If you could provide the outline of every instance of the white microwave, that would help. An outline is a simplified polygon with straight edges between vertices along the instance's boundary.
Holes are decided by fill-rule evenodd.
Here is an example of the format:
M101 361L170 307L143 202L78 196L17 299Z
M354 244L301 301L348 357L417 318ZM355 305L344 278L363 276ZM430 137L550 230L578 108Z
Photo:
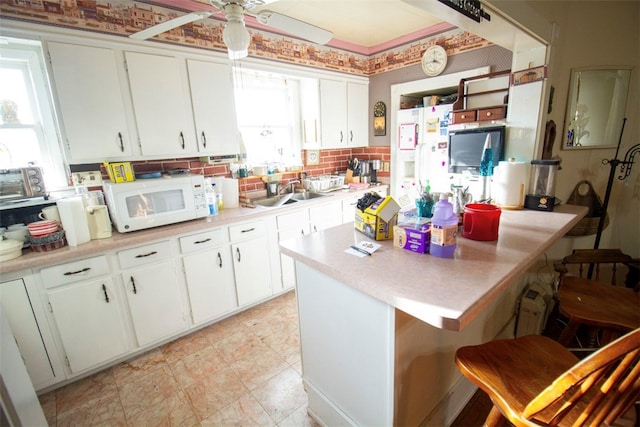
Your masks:
M182 175L178 176L164 176L159 178L141 179L132 182L118 183L107 181L103 183L103 189L112 221L118 231L123 233L186 221L208 216L209 210L206 202L204 177L200 175Z

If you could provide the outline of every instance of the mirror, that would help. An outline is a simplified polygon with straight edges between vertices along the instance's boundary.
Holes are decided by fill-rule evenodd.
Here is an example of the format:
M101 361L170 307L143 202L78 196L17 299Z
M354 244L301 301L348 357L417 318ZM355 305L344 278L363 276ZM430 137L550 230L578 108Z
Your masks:
M591 149L616 147L625 113L631 69L626 67L618 69L573 69L571 73L569 92L562 144L562 149Z

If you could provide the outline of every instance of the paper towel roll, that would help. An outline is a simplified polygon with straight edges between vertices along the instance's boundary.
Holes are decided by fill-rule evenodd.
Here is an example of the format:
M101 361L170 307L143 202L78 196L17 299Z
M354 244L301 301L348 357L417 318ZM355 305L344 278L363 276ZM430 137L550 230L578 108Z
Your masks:
M239 205L239 193L238 180L230 178L224 178L222 189L224 208L237 208Z
M82 196L74 196L58 200L57 205L62 224L65 231L65 235L67 242L70 246L77 246L81 244L89 242L91 238Z
M494 173L494 199L496 204L506 209L521 209L524 204L524 200L528 168L529 163L510 161L500 161Z

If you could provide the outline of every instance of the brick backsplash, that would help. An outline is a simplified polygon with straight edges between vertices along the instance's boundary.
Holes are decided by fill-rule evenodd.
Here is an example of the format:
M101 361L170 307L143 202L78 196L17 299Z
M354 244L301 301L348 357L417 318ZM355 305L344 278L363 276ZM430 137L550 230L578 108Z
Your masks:
M303 171L310 177L345 172L349 161L352 157L356 157L360 160L368 160L379 159L385 162L390 162L390 147L364 147L349 149L332 149L320 150L320 159L318 165L305 165ZM201 162L198 157L193 158L135 161L131 162L135 173L156 172L166 172L172 169L183 168L189 169L190 173L203 175L207 177L214 176L223 176L230 177L231 173L228 164L211 165ZM249 177L239 180L240 193L263 190L266 186L260 177ZM301 170L282 173L282 181L287 181L299 178ZM389 172L378 171L378 177L389 177ZM109 179L105 169L101 164L101 172L104 179ZM303 150L301 158L305 158Z

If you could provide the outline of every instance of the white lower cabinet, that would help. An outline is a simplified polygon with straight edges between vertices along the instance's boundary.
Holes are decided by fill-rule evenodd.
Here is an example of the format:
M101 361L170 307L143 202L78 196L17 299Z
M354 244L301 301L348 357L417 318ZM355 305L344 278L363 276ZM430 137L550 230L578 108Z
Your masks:
M46 322L38 322L35 312L39 309L37 299L30 299L27 289L27 282L32 280L30 275L20 275L23 276L0 284L0 303L3 313L7 317L19 351L23 360L32 383L35 389L43 387L55 382L56 378L61 376L61 372L57 372L52 362L56 359L52 346L50 352L44 340L48 338L51 343L50 331Z
M126 297L138 346L142 347L176 334L188 328L185 311L183 309L181 289L182 283L175 260L173 259L169 240L118 252L118 258L122 268L131 267L121 273Z
M340 201L336 201L309 208L309 212L310 228L311 232L316 232L342 224L342 204Z
M116 297L113 282L108 276L94 281L77 283L48 291L48 298L64 349L70 371L74 374L96 366L127 352L128 348L123 320L122 310Z
M196 325L215 319L234 310L238 306L230 245L226 237L226 229L222 228L179 238L183 255L182 259L191 311L192 322Z
M40 276L45 288L50 312L57 329L69 369L73 375L99 365L125 353L129 350L122 308L113 280L109 273L109 267L107 257L103 255L40 269Z
M231 246L238 303L241 307L260 300L272 295L270 267L266 226L263 221L256 221L228 227L231 242Z
M278 238L278 242L295 238L310 234L309 217L309 213L308 209L301 210L277 216ZM294 287L296 283L296 277L295 264L293 258L280 253L281 271L281 277L283 288L286 289Z

